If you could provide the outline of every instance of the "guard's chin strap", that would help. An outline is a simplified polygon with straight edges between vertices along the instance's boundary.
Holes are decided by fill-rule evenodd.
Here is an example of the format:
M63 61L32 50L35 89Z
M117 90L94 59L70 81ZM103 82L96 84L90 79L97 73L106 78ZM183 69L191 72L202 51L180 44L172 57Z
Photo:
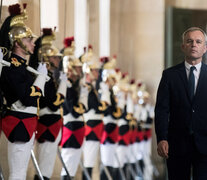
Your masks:
M27 55L31 55L32 54L28 49L22 42L20 39L17 39L17 42L22 49L24 49L27 54Z

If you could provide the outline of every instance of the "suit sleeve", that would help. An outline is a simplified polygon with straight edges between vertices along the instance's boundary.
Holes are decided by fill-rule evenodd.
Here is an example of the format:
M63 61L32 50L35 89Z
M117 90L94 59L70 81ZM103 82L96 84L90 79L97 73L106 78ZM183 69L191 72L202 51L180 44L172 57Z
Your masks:
M162 140L167 140L168 132L169 113L170 105L170 95L169 82L166 71L163 71L162 77L158 88L156 104L155 109L155 130L157 138L157 143L158 143Z

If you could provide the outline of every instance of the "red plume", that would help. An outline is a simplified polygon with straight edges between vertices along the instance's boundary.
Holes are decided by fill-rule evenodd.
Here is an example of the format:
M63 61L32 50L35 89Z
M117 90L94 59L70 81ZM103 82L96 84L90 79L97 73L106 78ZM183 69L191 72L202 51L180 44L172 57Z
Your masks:
M88 49L93 49L92 45L88 45Z
M74 37L68 37L64 39L64 46L65 48L70 47L73 41L74 41Z
M120 70L121 69L117 68L115 69L116 73L120 72Z
M130 83L131 85L135 83L135 79L131 79Z
M22 14L21 13L20 3L19 5L18 3L16 4L9 6L8 10L11 16L14 16Z
M112 58L117 59L117 56L115 55L112 56L114 57Z
M129 74L126 72L122 74L122 78L124 78Z
M105 56L106 57L101 57L100 59L100 63L101 62L104 64L108 62L109 62L109 58Z
M86 47L84 47L84 53L86 53Z
M23 9L26 9L27 5L27 3L23 3Z
M137 87L141 87L142 85L142 83L140 81L137 85Z

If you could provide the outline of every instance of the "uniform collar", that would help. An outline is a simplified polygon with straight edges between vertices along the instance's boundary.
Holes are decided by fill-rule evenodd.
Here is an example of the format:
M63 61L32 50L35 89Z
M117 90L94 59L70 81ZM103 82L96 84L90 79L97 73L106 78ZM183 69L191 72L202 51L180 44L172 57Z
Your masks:
M11 55L11 62L12 60L16 61L17 61L23 65L24 64L26 64L27 60L13 53ZM12 59L12 58L13 58L14 59Z

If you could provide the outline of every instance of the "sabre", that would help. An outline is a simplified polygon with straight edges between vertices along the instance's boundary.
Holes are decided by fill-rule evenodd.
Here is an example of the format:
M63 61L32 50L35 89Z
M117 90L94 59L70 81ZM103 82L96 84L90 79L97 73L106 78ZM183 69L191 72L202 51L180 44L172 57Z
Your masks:
M121 164L118 157L117 153L115 151L115 155L117 162L118 160L120 175L121 173L122 180L126 180L126 178L122 168L121 169Z
M139 176L139 173L142 178L143 176L143 174L141 169L137 161L135 163L136 170ZM136 160L136 157L132 149L131 151L132 155Z
M111 176L107 167L103 165L102 161L101 164L101 165L103 168L108 180L113 180Z
M32 160L36 170L38 173L39 178L42 180L44 180L44 179L38 165L37 161L35 157L34 152L35 151L31 150L31 154Z
M3 180L4 180L3 173L1 166L0 167L0 179Z
M87 178L87 180L91 180L91 177L90 177L88 172L86 168L84 166L81 160L80 162L80 166L84 173Z
M65 170L67 175L68 179L71 180L70 175L65 164L61 155L61 153L59 147L58 148L58 155Z
M126 154L126 157L129 163L128 164L128 168L133 178L136 180L137 175L136 174L134 170L133 169L133 168L130 163L128 156Z

